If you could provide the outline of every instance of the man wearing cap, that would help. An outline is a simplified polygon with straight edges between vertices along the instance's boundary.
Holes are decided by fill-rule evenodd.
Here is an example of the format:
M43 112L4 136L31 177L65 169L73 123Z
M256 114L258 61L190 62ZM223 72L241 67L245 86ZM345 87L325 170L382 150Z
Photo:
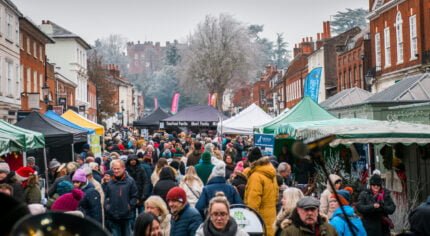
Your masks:
M335 229L329 224L324 220L323 220L319 214L319 208L320 204L319 200L313 197L308 196L303 198L298 201L296 207L291 214L289 218L292 223L282 232L281 236L311 235L315 235L336 236L338 235Z
M173 187L167 194L166 199L172 215L171 222L171 226L170 235L179 236L190 236L195 235L198 228L202 222L202 219L198 211L187 203L186 193L182 188L178 187Z

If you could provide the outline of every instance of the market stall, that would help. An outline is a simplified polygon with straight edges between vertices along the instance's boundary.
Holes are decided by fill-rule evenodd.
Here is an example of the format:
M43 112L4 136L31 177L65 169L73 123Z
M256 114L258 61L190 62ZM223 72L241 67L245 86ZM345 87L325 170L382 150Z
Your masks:
M167 118L172 116L165 112L164 112L160 107L147 116L133 122L133 127L139 129L140 133L143 134L143 133L159 129L160 121Z
M89 134L94 134L95 132L95 130L93 129L80 126L77 125L65 119L53 111L51 110L47 110L44 115L50 119L54 120L62 124L70 127L76 129L81 130L88 133Z
M252 135L254 127L267 123L274 119L265 112L257 105L253 103L245 109L231 118L227 119L221 123L221 122L218 123L217 130L219 133L226 134Z
M160 121L160 129L169 128L169 127L197 129L216 129L218 122L226 119L226 117L220 112L214 108L210 106L204 105L194 105L196 106L191 106L183 109L176 114L168 118L164 119Z

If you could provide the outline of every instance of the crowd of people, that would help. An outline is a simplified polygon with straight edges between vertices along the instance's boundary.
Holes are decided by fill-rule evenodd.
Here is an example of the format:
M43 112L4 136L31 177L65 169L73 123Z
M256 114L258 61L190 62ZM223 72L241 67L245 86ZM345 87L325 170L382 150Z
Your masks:
M251 138L238 136L233 138L225 138L222 142L204 135L191 136L184 133L156 134L146 139L136 136L117 133L108 133L105 139L105 151L100 158L91 153L89 145L84 145L82 153L76 154L74 162L60 163L55 158L49 161L49 186L44 200L39 183L40 172L34 157L27 157L27 166L21 167L15 171L10 170L8 163L0 159L0 193L14 198L17 202L24 203L33 215L47 211L64 212L96 221L113 235L161 235L165 236L212 235L248 235L230 214L230 205L243 204L252 209L261 217L265 235L389 235L393 226L389 216L395 211L396 207L388 190L383 188L383 179L377 173L369 177L369 189L359 192L357 200L353 198L354 188L344 185L342 177L332 173L329 178L326 190L315 196L307 196L305 189L298 188L297 180L293 181L291 172L294 164L303 166L304 161L292 162L286 148L282 150L278 158L274 156L265 156L258 147L253 147ZM417 235L429 235L430 226L422 220L429 216L430 197L429 200L413 211L410 216L411 232ZM7 230L2 227L0 234L6 234Z

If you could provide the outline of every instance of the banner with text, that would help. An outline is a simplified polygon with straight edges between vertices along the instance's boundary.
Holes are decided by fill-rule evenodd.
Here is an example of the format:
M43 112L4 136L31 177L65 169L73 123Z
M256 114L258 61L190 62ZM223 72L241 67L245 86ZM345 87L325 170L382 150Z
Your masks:
M154 97L154 110L158 109L158 98L156 97Z
M254 134L254 146L259 147L263 155L273 155L274 151L275 138L274 135L268 134Z
M317 103L318 103L318 99L320 84L321 75L322 71L322 67L319 67L315 68L309 72L305 79L304 92L304 96L307 96Z

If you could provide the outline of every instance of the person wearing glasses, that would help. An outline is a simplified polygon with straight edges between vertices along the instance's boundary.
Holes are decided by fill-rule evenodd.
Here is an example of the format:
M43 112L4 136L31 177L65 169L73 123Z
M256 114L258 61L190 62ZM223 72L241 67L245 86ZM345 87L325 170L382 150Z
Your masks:
M281 235L284 236L309 235L315 235L336 236L338 235L335 229L325 220L319 215L320 201L313 197L308 196L300 199L297 203L296 207L291 214L289 218L291 220L291 224L285 229L283 231Z
M214 198L212 198L209 204L208 212L208 216L206 220L200 226L196 232L196 236L213 236L217 235L234 236L247 236L248 234L238 226L234 218L230 216L230 205L226 197L223 192L217 192Z

